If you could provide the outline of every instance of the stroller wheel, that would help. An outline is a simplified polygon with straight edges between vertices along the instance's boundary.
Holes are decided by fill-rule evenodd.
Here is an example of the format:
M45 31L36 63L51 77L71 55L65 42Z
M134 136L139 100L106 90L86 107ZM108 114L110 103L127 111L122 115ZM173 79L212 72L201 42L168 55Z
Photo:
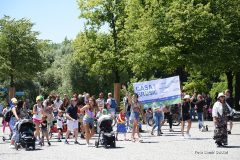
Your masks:
M111 145L112 148L116 148L116 141L113 141Z
M99 145L99 141L95 141L95 146L97 149Z
M106 143L104 146L105 149L108 149L108 145Z

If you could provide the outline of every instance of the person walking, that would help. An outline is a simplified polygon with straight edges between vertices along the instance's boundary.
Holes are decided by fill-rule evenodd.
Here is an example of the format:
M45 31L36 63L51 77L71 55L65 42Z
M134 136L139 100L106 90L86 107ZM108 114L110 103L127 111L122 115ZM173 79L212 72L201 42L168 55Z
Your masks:
M89 146L90 144L89 142L91 137L94 135L94 128L93 124L94 120L94 110L96 103L95 104L95 99L91 97L89 99L89 103L84 106L81 110L81 112L84 112L85 110L85 114L83 118L83 123L85 130L86 138L85 136L86 140L86 145Z
M229 109L227 103L226 105L225 96L223 93L219 93L217 98L218 100L216 103L215 101L212 111L213 122L215 127L214 134L214 138L213 138L218 147L220 147L224 145L228 145L228 141L227 124L227 114L229 113Z
M128 99L128 95L126 93L125 96L123 99L124 107L124 111L126 119L126 124L127 126L126 127L129 132L130 129L130 125L129 127L130 121L130 115L131 111L130 113L131 107L131 106Z
M138 141L141 142L142 142L139 131L139 127L140 115L140 113L143 118L142 113L142 105L138 100L138 94L134 93L136 94L133 94L133 96L130 96L130 93L129 96L130 103L132 110L131 114L130 116L133 122L132 135L132 142L135 142L136 141L135 134L136 132L138 136Z
M198 94L197 99L198 101L196 103L195 108L197 112L198 120L198 127L200 131L203 129L203 110L206 106L206 104L201 94Z
M70 132L73 132L75 140L74 144L79 144L78 140L77 142L78 134L78 113L77 113L78 111L77 102L76 98L72 98L71 101L71 105L68 106L66 114L67 122L67 130L65 140L65 144L69 144L68 140L67 140L69 137Z
M187 129L185 138L190 138L191 136L189 132L191 127L191 115L190 117L191 113L190 115L191 110L190 97L189 95L185 95L183 100L184 100L183 104L182 105L182 115L181 130L182 135L184 138L184 131L185 121L187 121L188 125L187 124Z
M158 128L157 136L161 136L162 132L161 131L161 122L163 119L164 114L163 116L162 106L158 105L159 104L154 103L152 108L153 110L153 117L155 122L151 132L151 135L154 135L154 130L157 126Z
M11 116L9 124L13 134L11 138L10 146L9 147L10 149L14 149L15 147L14 143L16 142L14 141L18 141L19 133L17 130L15 124L16 126L17 121L21 120L20 119L20 113L23 103L20 105L19 105L17 100L16 98L12 98L11 100L12 106L11 105L12 116Z
M231 108L232 110L234 107L234 99L231 95L231 93L229 89L228 88L225 92L225 98L226 102ZM231 113L226 117L228 118L229 126L228 134L232 134L231 133L233 126L233 117Z
M36 139L40 142L41 141L40 132L40 125L42 118L43 112L43 108L44 108L42 104L43 98L42 96L37 96L36 99L36 103L33 107L33 122L35 125L35 129L36 129L34 134Z

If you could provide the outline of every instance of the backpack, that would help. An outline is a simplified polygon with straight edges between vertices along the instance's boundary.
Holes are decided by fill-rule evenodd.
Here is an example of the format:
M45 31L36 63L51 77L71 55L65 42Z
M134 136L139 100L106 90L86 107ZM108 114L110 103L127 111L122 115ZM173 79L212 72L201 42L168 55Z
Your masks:
M117 104L115 99L112 98L111 100L111 104L110 107L113 108L117 108Z
M12 118L13 113L11 109L12 108L9 108L4 115L4 121L9 122L10 122L11 116Z

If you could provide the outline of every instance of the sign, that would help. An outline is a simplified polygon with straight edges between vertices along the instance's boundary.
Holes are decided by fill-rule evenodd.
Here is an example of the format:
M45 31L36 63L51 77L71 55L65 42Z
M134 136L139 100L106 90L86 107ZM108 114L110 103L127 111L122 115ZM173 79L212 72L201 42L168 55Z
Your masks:
M179 76L175 76L173 77L149 81L140 82L136 83L133 83L134 91L136 93L139 95L139 100L144 106L144 108L147 108L152 107L153 102L159 106L168 106L174 104L181 103L181 96L180 81Z
M16 92L15 95L18 96L24 96L26 94L23 92Z

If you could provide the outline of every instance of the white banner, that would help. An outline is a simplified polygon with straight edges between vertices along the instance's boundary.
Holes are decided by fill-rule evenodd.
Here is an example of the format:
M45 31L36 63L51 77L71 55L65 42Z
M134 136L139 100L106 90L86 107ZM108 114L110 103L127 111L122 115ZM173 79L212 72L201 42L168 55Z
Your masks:
M179 76L175 76L173 77L149 81L135 83L133 84L134 88L134 92L138 94L139 96L139 101L140 101L144 104L146 104L145 107L149 107L153 102L157 102L160 105L169 105L179 103L181 102L181 93Z

